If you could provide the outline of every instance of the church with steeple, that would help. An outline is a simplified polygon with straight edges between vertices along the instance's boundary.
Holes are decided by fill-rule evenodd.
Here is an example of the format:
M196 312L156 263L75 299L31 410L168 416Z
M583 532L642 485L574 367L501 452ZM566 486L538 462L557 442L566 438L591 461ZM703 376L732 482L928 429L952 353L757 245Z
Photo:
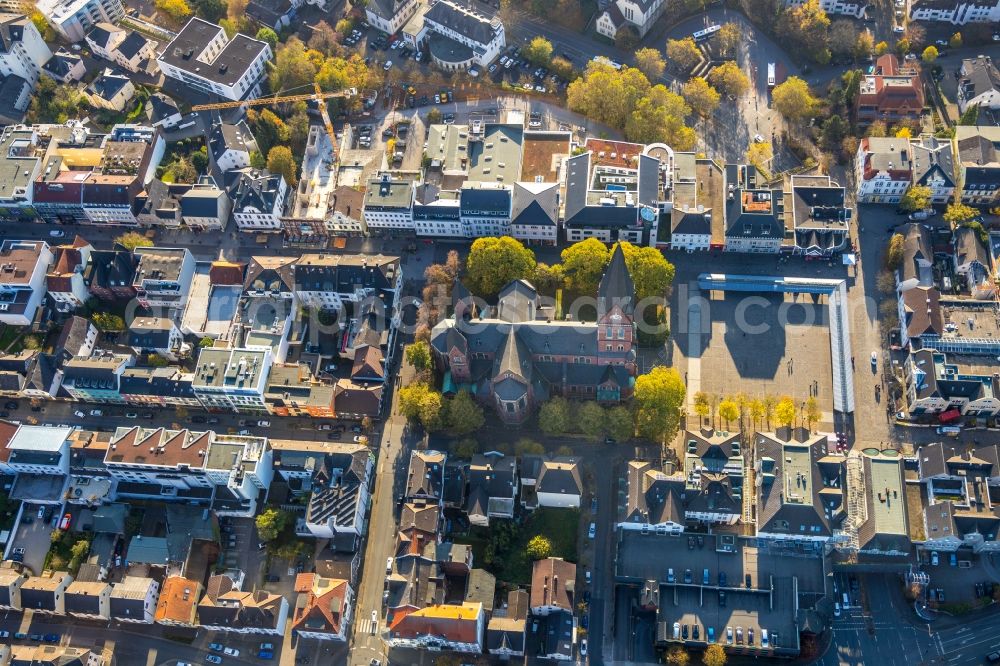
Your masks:
M593 322L555 320L551 308L541 306L535 288L525 280L513 281L500 292L496 306L477 309L472 297L464 286L456 282L452 295L454 315L433 327L431 343L438 369L444 375L443 390L446 395L466 389L482 403L490 405L502 420L511 424L523 423L540 404L555 395L610 404L621 402L632 395L636 371L635 358L635 289L620 246L616 246L599 286L597 297L597 320Z

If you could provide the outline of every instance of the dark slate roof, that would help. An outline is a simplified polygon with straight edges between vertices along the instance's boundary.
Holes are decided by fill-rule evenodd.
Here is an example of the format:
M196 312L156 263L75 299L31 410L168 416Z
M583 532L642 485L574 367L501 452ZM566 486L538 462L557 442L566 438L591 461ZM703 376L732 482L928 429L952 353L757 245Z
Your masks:
M674 207L671 213L671 232L674 234L692 234L711 235L711 209L700 211L696 209L690 209L685 210L679 207Z
M531 284L525 280L517 280L510 283L502 289L498 296L497 319L513 323L529 322L534 319L537 308L537 292Z
M95 25L86 35L86 39L95 45L100 48L107 49L110 44L110 39L114 32L119 30L115 26L107 23L102 22Z
M532 201L529 205L522 210L512 221L512 225L526 225L549 226L555 226L556 222L537 201Z
M81 350L83 344L92 325L90 321L82 317L73 315L70 319L68 323L64 325L57 340L56 347L66 360L78 354Z
M745 190L737 189L727 209L726 237L767 238L783 239L784 233L784 226L780 209L784 197L780 190Z
M497 393L502 399L511 400L515 399L524 393L527 384L531 382L532 366L530 354L514 329L510 329L507 334L506 339L496 358L493 376L498 377L506 373L510 373L512 378L503 379L494 387ZM506 383L519 380L517 388Z
M221 85L233 85L241 78L261 52L271 50L268 44L239 33L234 36L210 64L194 59L203 52L206 46L223 28L198 18L192 18L170 43L166 45L160 57L165 62L182 70L192 72L198 67L198 75Z
M510 214L512 197L510 189L504 188L478 188L464 187L460 193L460 211L462 216L475 216L480 215L488 217L496 217L496 212ZM442 0L438 5L445 4Z
M560 457L553 460L543 461L536 483L536 492L543 493L574 495L579 495L583 492L578 462L575 458Z
M127 287L132 286L139 261L138 256L126 250L95 250L91 252L89 263L84 274L86 285L91 286L105 288Z
M566 160L565 220L568 222L572 220L586 207L587 195L589 187L590 163L591 154L587 152L570 158Z
M425 13L425 21L431 21L454 31L477 43L486 44L493 39L494 31L491 25L491 19L463 6L453 3L449 0L440 0Z
M257 144L254 136L245 120L241 120L237 124L219 123L214 124L209 135L209 153L217 160L230 150L249 153L257 150Z
M131 82L130 78L106 68L88 87L87 90L88 94L95 95L105 100L111 100L125 87Z
M322 464L316 471L314 477L314 488L307 510L307 519L314 523L326 523L332 520L333 524L349 525L354 523L359 506L361 486L367 482L366 471L370 453L366 448L359 447L358 451L333 453L323 459Z
M60 80L66 77L77 63L82 62L82 57L79 55L66 50L61 46L43 66L43 70Z
M141 368L129 368L124 371L120 381L120 393L124 395L146 395L169 398L194 398L195 394L192 385L194 375L181 373L177 367L150 368Z
M958 264L963 265L969 263L977 262L984 268L988 268L991 264L990 258L985 246L981 243L977 233L974 229L967 227L958 227L954 233L955 256Z
M631 312L632 302L635 295L635 287L626 263L622 246L617 244L599 285L598 294L598 301L603 311L609 311L615 304L620 305L627 315Z
M260 212L269 213L273 211L280 192L283 176L279 174L272 174L266 170L246 170L240 171L238 177L230 190L230 196L234 202L233 213L248 211L252 209Z
M214 218L220 216L220 199L227 196L223 190L214 188L193 188L180 197L180 206L182 217L195 217Z
M129 61L142 50L149 42L142 34L132 30L116 49Z
M913 154L913 174L914 180L917 184L926 185L931 179L942 179L947 186L954 186L954 167L952 155L952 145L950 140L942 140L932 136L921 136L919 142L910 143Z
M417 498L423 498L441 500L444 477L444 469L446 457L442 452L425 450L411 452L407 481L406 497L410 499Z

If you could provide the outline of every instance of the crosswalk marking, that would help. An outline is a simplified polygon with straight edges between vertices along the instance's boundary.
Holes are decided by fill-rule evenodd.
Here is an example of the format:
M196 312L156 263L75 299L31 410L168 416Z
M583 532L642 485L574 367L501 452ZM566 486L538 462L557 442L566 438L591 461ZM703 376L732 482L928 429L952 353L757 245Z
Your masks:
M358 627L357 631L362 634L371 634L377 632L378 628L378 622L373 623L370 617L363 617L358 622Z

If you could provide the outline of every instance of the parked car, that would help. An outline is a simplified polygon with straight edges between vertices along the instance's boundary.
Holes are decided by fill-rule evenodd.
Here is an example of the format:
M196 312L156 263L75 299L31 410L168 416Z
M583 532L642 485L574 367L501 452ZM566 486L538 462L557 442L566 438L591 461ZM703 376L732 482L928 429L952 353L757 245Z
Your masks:
M270 421L268 420L259 420L257 423L258 427L269 427L270 425Z
M215 643L210 643L208 646L208 650L220 652L225 648L222 644Z
M65 236L65 232L61 230L50 230L49 232L49 236L55 238L60 238Z
M588 538L590 539L594 539L596 535L596 524L593 522L591 522L588 529Z
M587 643L587 639L583 639L581 642L580 647L580 655L582 656L586 656L587 654L588 645Z
M54 633L48 633L43 636L43 641L50 643L58 643L61 635Z
M931 554L931 565L934 566L938 566L939 562L939 556L937 551L932 551Z
M240 652L237 648L226 647L223 651L224 655L235 657L239 656Z
M224 662L220 656L210 654L205 656L205 661L209 663L216 664L221 664Z
M75 410L77 411L74 411L74 415L78 418L85 418L85 413L79 410Z
M103 414L102 410L96 409L89 411L89 415L98 417L103 416Z

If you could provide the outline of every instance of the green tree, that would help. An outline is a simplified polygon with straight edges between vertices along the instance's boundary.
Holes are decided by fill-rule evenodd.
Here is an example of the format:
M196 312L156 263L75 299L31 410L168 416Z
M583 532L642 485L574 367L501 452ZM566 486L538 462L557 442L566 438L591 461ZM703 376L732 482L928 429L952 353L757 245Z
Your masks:
M718 91L709 84L707 80L701 77L694 77L684 84L682 91L683 98L695 113L705 118L710 117L718 106L721 97Z
M762 424L763 420L766 415L766 409L763 401L759 399L752 399L749 404L748 408L748 412L753 425Z
M273 508L269 508L256 517L255 523L259 537L265 542L269 542L274 541L285 527L289 517L286 512Z
M454 444L451 448L451 455L456 458L464 460L470 459L479 452L479 444L477 440L473 438L465 438Z
M147 366L156 368L161 367L165 367L169 365L169 361L164 357L154 353L147 356L146 364Z
M293 189L297 184L297 166L295 161L289 148L281 145L275 145L269 151L267 157L267 169L272 173L281 174L289 185Z
M813 96L809 89L808 85L803 79L793 76L774 88L772 95L773 104L775 109L786 118L793 121L800 121L815 114L819 102ZM815 2L815 0L808 0L808 2Z
M610 253L607 247L600 241L595 238L589 238L585 240L575 243L561 252L563 272L567 286L576 293L582 295L596 295L597 289L605 268L610 258Z
M691 109L686 103L683 98L662 85L658 85L651 88L646 95L638 100L625 126L626 137L630 140L642 143L664 142L678 150L689 151L695 146L696 135L693 129L685 125L684 120L691 113Z
M909 212L922 210L930 206L931 200L933 193L930 187L919 185L912 185L906 191L899 200L899 207Z
M694 410L697 415L702 418L709 416L711 410L709 396L703 391L699 391L695 393L694 400Z
M82 99L76 88L69 85L59 84L49 77L43 76L39 79L25 118L30 123L52 123L63 124L68 120L77 116L77 111Z
M208 348L214 346L214 340L209 337L204 337L200 339L198 344L199 348Z
M95 312L92 316L92 320L95 326L103 332L119 332L125 330L125 325L124 320L120 316L104 312Z
M409 364L418 370L430 370L432 361L430 346L425 342L415 342L405 347L405 358Z
M666 44L666 52L667 60L679 71L690 71L702 58L701 52L693 38L689 36L681 39L669 39Z
M449 428L455 435L465 435L481 429L485 422L485 418L482 407L475 402L467 390L462 389L447 403L446 420Z
M317 76L317 66L314 59L310 57L304 43L298 38L293 36L282 45L275 53L275 59L270 72L271 86L274 91L283 91L312 85Z
M327 21L320 21L313 26L312 34L307 44L308 48L329 55L338 49L339 41L339 36L333 27Z
M428 125L440 124L442 122L443 114L439 109L435 107L429 110L427 114L427 119Z
M563 287L565 283L565 277L562 265L558 264L550 265L540 262L536 266L534 273L531 280L533 286L542 294L553 296L557 290Z
M855 41L853 49L853 55L855 60L861 60L871 55L875 49L874 37L870 31L865 30L858 33L857 39Z
M928 64L933 63L937 59L939 54L938 49L934 45L926 46L921 55L922 61Z
M749 89L750 83L748 78L737 64L733 61L729 60L711 70L708 76L708 81L717 89L723 93L737 97L741 96Z
M893 271L899 268L902 263L905 240L902 234L896 233L891 238L887 249L885 261L886 268Z
M196 15L200 18L212 23L216 23L227 15L227 8L226 3L222 0L194 0L192 4Z
M466 260L466 280L473 292L484 297L490 297L496 294L511 281L529 278L533 273L536 265L534 253L519 241L508 236L477 238L472 244Z
M949 46L953 49L957 49L961 47L963 43L963 38L961 32L956 32L950 37L949 42Z
M670 440L676 433L680 425L681 409L684 403L686 389L683 381L676 369L657 366L648 373L638 376L635 382L634 397L636 428L640 435L657 442L664 443Z
M545 435L553 436L567 433L573 428L572 417L572 410L569 401L564 398L557 396L552 398L541 406L538 419L540 428Z
M627 407L621 405L617 405L607 410L606 415L606 423L609 436L618 441L626 441L632 439L635 429L634 421L631 413Z
M202 174L207 170L209 162L207 154L207 151L204 146L200 150L194 151L189 157L192 166L198 174Z
M737 403L730 399L723 399L718 406L718 412L720 417L726 424L727 430L729 427L731 422L737 420L739 417L739 409Z
M811 395L806 401L805 410L805 416L810 430L822 417L822 411L820 408L817 398Z
M290 131L286 123L271 110L266 108L259 111L251 108L247 114L247 120L252 129L257 143L262 153L266 155L270 148L277 145L288 144L290 137Z
M178 24L188 17L192 14L192 10L185 0L156 0L155 5L157 10L164 13L172 23Z
M604 409L594 401L587 401L582 403L577 411L576 422L579 429L583 434L593 438L597 438L602 437L606 429L606 417Z
M522 50L522 54L526 60L538 66L546 66L551 62L553 51L553 46L548 40L541 36L537 36L530 41Z
M435 430L441 428L442 398L440 394L425 383L417 382L401 388L399 392L399 412L411 421L418 421L428 430Z
M719 53L724 57L735 57L737 49L743 38L741 29L739 24L734 22L727 22L721 26L720 30L716 34L715 40Z
M643 48L635 51L636 67L650 80L655 80L661 78L665 70L666 64L661 54L658 50L651 48Z
M762 171L769 172L768 164L773 157L773 150L770 142L758 142L754 141L748 147L746 157L747 162L753 165Z
M113 239L113 243L120 245L130 251L134 251L136 248L145 247L152 247L154 242L138 232L131 231L121 234Z
M911 50L911 42L908 38L904 37L896 41L896 50L899 56L902 57L909 53Z
M625 258L626 264L635 286L636 298L640 300L656 297L663 298L673 281L675 274L675 267L666 260L662 252L654 248L636 245L623 241L620 244Z
M802 4L788 9L781 14L776 27L777 35L790 51L801 53L817 64L827 64L832 56L829 47L831 39L830 32L831 22L820 4L819 0L807 0ZM850 43L853 44L853 37Z
M797 413L797 409L794 401L789 396L783 396L777 404L775 408L775 418L777 423L782 426L790 426L794 423Z
M875 49L875 55L879 56L883 55L889 51L889 44L885 41L881 41L876 44Z
M848 19L840 19L831 23L829 31L829 46L831 53L840 58L848 58L853 59L854 55L854 50L857 44L859 34L864 34L859 32L855 26L854 22Z
M967 106L966 110L960 117L957 123L958 125L973 126L978 124L979 108L979 104L974 104Z
M705 666L724 666L727 662L727 655L722 646L716 643L708 646L702 657L702 661Z
M627 51L632 51L639 42L639 36L636 30L630 25L626 24L619 28L616 33L614 42L617 48Z
M850 129L848 122L838 115L834 115L827 118L823 123L821 132L824 146L831 151L837 150L842 144Z
M167 170L173 182L178 183L192 184L198 179L198 173L189 157L178 156L172 163L168 165Z
M665 658L666 662L672 666L687 666L690 661L690 655L685 649L679 646L673 646L667 651Z
M259 29L256 34L256 39L263 41L269 44L272 50L275 50L279 41L279 35L271 28L266 26Z
M943 215L943 219L954 227L960 225L973 219L979 214L977 210L961 203L956 202L949 204Z
M572 82L567 89L567 105L573 110L597 121L619 129L624 128L632 111L640 99L649 93L651 83L638 69L626 67L619 71L608 65L591 61L588 65L583 75Z
M532 455L542 455L546 452L544 448L540 443L525 437L523 437L516 442L514 448L515 455L519 456Z
M526 547L526 553L531 560L540 560L549 557L552 551L552 545L550 540L546 536L538 534L530 539Z

